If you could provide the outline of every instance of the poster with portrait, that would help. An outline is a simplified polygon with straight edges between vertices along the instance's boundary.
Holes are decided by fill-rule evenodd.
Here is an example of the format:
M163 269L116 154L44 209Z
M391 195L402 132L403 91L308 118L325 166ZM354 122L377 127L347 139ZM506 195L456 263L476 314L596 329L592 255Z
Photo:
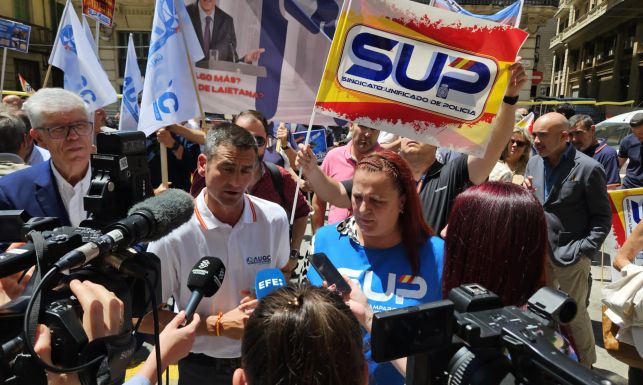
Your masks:
M211 113L235 114L244 109L257 109L272 120L308 124L341 7L342 0L198 0L185 0L190 19L201 44L205 58L197 64L196 73L198 91L205 111ZM333 119L319 115L318 124L332 124Z

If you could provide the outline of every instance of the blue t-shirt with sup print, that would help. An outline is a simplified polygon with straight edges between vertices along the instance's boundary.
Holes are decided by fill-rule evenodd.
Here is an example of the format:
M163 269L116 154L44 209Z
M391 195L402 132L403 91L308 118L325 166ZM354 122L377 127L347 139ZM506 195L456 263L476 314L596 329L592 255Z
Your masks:
M320 228L315 234L314 251L325 253L340 273L358 282L374 311L377 312L417 305L442 299L441 286L444 246L444 241L436 236L431 237L420 248L420 270L417 276L412 276L412 270L401 243L393 247L385 249L365 248L346 235L339 232L336 224ZM404 379L390 363L376 364L370 358L370 335L366 334L364 342L369 365L370 385L378 384L387 385L404 384ZM312 266L308 270L307 277L312 284L321 286L322 280Z

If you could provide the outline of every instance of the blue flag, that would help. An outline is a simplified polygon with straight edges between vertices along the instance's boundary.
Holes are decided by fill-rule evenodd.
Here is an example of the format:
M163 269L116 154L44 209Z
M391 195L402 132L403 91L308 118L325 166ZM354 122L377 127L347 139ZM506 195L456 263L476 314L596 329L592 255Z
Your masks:
M138 95L143 89L143 83L134 46L132 33L129 38L124 77L124 81L122 94L122 100L120 112L119 130L126 131L136 131L138 126L140 112L138 102Z
M480 18L512 26L516 28L519 27L524 0L518 0L512 4L494 14L489 15L481 14L475 14L468 11L463 8L454 0L436 0L430 5L443 9L467 15L473 17Z
M80 95L86 103L90 112L117 101L117 95L88 40L70 1L68 0L66 4L49 61L50 64L64 71L64 88Z
M192 80L191 67L197 61L204 57L202 50L184 4L183 0L156 0L156 3L143 92L138 129L148 135L165 126L185 121L200 116L196 91Z
M98 55L98 50L90 27L84 14L82 16L82 26L88 41L90 44L94 52Z

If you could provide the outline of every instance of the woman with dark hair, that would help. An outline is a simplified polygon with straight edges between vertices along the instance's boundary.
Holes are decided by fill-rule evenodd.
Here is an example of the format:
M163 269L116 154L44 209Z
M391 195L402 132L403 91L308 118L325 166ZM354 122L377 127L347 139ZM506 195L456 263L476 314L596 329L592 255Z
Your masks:
M390 151L382 151L364 158L357 164L353 180L352 203L352 216L337 224L325 226L317 231L314 241L314 252L324 252L341 273L358 282L375 312L416 305L440 299L441 291L442 260L444 243L440 238L433 236L433 232L424 221L413 175L407 163L398 155ZM378 365L373 363L368 366L371 374L371 384L404 384L404 379L390 363ZM308 269L308 279L318 286L323 281L313 269Z
M242 344L241 369L237 369L233 378L233 385L337 385L363 385L367 383L366 368L363 350L362 337L359 324L349 307L339 295L326 289L307 285L295 285L281 288L263 298L246 323Z
M442 283L444 297L452 289L466 283L478 283L500 296L504 304L520 306L527 303L527 299L544 285L544 275L547 240L547 227L542 206L531 192L521 187L510 183L496 182L487 182L480 185L471 187L456 197L450 217L446 238L446 253Z

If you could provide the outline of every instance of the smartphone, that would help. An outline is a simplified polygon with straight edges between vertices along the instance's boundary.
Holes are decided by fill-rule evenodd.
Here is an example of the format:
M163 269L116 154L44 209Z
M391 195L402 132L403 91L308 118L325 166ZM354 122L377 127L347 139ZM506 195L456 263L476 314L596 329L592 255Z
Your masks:
M350 286L344 279L337 269L328 258L325 253L315 253L310 258L310 262L322 279L327 282L329 286L334 284L338 292L343 295L348 294L351 292Z
M375 313L373 320L371 334L371 341L372 357L375 362L385 362L447 346L450 346L453 332L453 314L454 306L452 302L447 300L433 302L384 312Z

